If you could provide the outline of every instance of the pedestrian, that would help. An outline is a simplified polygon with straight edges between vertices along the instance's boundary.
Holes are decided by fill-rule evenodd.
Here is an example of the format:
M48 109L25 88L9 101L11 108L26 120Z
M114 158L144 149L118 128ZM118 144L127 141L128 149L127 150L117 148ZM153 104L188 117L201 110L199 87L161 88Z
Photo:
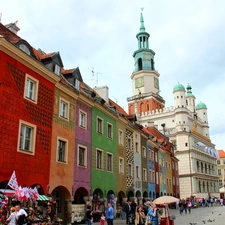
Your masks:
M87 225L91 225L92 223L92 212L90 203L87 203L86 216Z
M104 225L105 223L105 216L104 211L101 216L100 223L100 225Z
M122 209L122 220L125 220L126 218L126 210L127 204L126 199L124 199L121 205Z
M128 202L126 206L126 224L130 224L132 219L131 205L131 201L129 199Z
M11 207L10 212L11 212L9 217L8 217L6 221L7 221L9 225L16 225L17 221L16 219L17 219L16 211L15 207Z
M180 199L179 205L180 211L180 215L184 214L183 213L184 208L183 203L184 202Z
M155 204L153 203L148 213L149 217L150 215L151 223L153 225L158 225L158 210Z
M107 225L113 225L114 215L114 210L111 204L112 203L108 203L108 206L106 211Z
M15 206L16 211L17 223L19 225L23 225L27 224L27 217L28 215L26 211L19 206L21 205L16 205L18 206Z
M137 205L134 200L133 200L131 204L131 207L132 219L135 220L136 210Z
M186 215L187 213L187 201L183 199L183 205L185 213Z
M188 199L187 205L189 213L190 215L191 212L192 202L189 200Z
M141 206L138 206L137 209L135 219L135 225L144 225L145 223L145 215Z

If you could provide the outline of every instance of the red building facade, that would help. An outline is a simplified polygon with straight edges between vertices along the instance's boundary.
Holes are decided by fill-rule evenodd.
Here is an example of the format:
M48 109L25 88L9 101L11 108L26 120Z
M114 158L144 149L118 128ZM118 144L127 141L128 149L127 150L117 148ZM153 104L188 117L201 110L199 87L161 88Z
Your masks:
M45 194L49 180L49 174L51 147L53 110L54 90L55 83L58 78L51 78L46 74L50 72L44 68L40 68L40 63L34 58L27 54L11 43L5 40L2 36L0 42L0 95L0 151L1 155L0 160L0 182L1 188L4 188L10 178L11 174L15 169L17 177L18 184L22 186L39 186L39 193ZM11 38L7 36L8 40ZM13 33L11 36L14 37ZM0 29L2 34L2 29Z

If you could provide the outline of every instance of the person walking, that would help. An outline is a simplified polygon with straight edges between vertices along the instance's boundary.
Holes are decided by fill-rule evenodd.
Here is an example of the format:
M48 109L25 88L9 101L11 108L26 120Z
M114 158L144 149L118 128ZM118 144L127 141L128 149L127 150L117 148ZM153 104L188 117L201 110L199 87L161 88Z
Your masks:
M124 199L121 205L122 209L122 220L125 220L126 218L126 210L127 204L126 199Z
M15 206L17 223L19 225L23 225L27 224L27 218L28 214L27 213L24 209L20 208L20 205L16 205L18 206Z
M86 217L87 225L91 225L92 223L92 212L90 203L88 203L87 206L86 213Z
M133 219L130 217L132 217L131 206L131 202L129 199L128 202L126 206L126 224L130 224L132 222L129 220Z
M139 206L138 205L136 214L135 219L135 225L144 225L145 223L145 215L141 206Z
M157 213L158 210L155 204L153 203L148 213L149 217L150 215L151 223L153 225L158 225L158 211Z
M107 225L113 225L114 215L114 210L111 204L112 203L108 203L108 205L106 213Z
M10 211L11 213L9 217L8 217L6 221L8 222L8 225L16 225L17 221L16 209L13 207L11 207Z

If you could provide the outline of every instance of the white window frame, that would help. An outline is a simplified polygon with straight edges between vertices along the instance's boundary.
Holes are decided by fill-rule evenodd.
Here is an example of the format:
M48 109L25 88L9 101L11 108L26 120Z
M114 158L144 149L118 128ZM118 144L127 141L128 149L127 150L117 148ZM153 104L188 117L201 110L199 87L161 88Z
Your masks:
M107 123L107 136L109 139L113 139L113 125L111 123ZM110 130L111 128L111 132Z
M156 184L159 184L159 174L160 173L156 172Z
M155 152L155 162L158 162L158 154L159 153Z
M120 174L124 174L124 158L119 157L119 172Z
M147 172L146 168L143 168L143 181L147 181Z
M127 141L127 146L128 150L131 150L131 138L128 138Z
M28 74L26 74L25 79L24 94L24 98L33 103L37 104L38 99L38 95L39 81L33 77ZM33 84L33 88L31 92L30 88L31 88L30 84L32 83ZM32 92L32 96L30 96L30 93Z
M80 81L77 79L75 79L75 88L78 90L80 90Z
M146 147L144 146L142 146L142 155L145 159L147 156Z
M59 113L60 117L66 120L69 120L69 101L65 100L65 99L60 97L59 106ZM65 109L62 109L62 102L65 106Z
M123 131L119 129L118 134L119 143L120 145L124 145L123 139L124 141L123 135Z
M139 143L137 142L135 142L135 152L140 153L139 147Z
M103 151L99 149L96 149L96 169L101 170L103 170ZM98 160L98 151L100 154L100 161L99 163ZM98 164L100 163L100 167Z
M56 162L66 164L68 163L68 140L64 138L60 137L57 137L57 145L56 158ZM65 144L64 155L64 159L63 161L59 160L59 141L64 142Z
M79 127L80 127L84 129L88 128L87 127L87 113L83 112L85 111L79 110Z
M60 69L61 69L59 65L57 64L55 64L54 67L54 73L58 75L60 75Z
M96 124L97 122L96 127L96 132L99 134L103 135L103 124L104 122L102 118L98 116L97 117ZM101 121L101 123L99 126L99 122Z
M128 171L127 172L128 176L133 177L132 168L132 164L130 163L128 163Z
M152 171L153 170L149 169L149 181L152 182Z
M36 138L36 125L32 124L22 120L20 120L19 123L18 140L17 151L23 153L33 155L35 154ZM23 148L25 144L26 138L24 134L25 130L23 130L22 138L21 135L21 130L22 126L26 128L32 129L31 130L30 141L29 145L29 149L27 150ZM22 148L21 147L21 138L23 139Z
M106 158L107 162L106 165L107 163L106 167L107 166L106 170L109 172L113 172L113 154L108 152L107 153Z
M139 169L140 169L139 165L136 165L135 169L136 167L136 178L140 178L140 173Z
M77 166L82 167L87 167L87 147L82 145L78 145L77 153L78 151L77 158ZM80 149L81 147L84 151L83 160L84 161L82 166L82 164L80 164Z

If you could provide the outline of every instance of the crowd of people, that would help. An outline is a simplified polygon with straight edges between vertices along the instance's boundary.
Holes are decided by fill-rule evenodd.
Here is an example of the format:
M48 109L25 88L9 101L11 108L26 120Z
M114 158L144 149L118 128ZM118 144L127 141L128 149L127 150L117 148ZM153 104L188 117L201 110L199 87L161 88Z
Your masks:
M159 217L159 213L158 209L155 204L149 202L149 201L142 205L137 206L137 204L133 201L128 200L128 201L124 200L121 207L122 211L122 220L126 220L127 225L131 224L138 225L147 225L151 223L153 225L158 225ZM104 225L106 220L107 221L107 225L113 225L114 215L114 208L111 203L108 203L106 209L105 213L106 214L102 213L100 221L100 225ZM87 225L91 225L92 223L92 215L90 207L88 207L86 215Z

